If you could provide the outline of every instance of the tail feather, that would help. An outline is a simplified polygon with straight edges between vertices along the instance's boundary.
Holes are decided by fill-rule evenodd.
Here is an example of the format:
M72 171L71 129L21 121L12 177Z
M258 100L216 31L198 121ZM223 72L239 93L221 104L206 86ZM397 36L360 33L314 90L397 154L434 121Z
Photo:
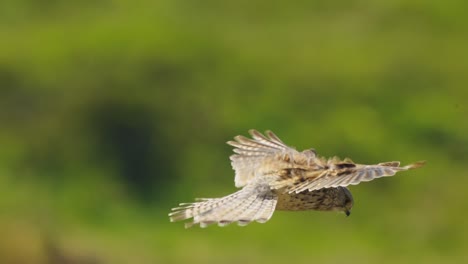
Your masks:
M242 226L254 221L264 223L270 219L275 209L277 198L270 190L266 190L253 187L255 188L246 188L225 197L209 199L205 198L199 202L183 204L179 207L173 208L169 216L172 222L193 218L193 221L185 224L186 229L198 223L202 227L217 223L220 226L226 226L233 222L237 222Z

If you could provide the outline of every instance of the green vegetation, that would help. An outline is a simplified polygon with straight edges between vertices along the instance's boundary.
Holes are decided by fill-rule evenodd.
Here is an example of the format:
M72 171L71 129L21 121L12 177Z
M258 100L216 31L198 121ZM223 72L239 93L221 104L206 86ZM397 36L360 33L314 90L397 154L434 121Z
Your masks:
M0 263L68 263L71 258L80 263L408 263L461 263L468 260L468 195L466 190L468 151L468 34L467 1L300 1L296 4L277 1L196 1L166 0L38 1L0 1L0 235ZM196 197L219 197L235 191L228 157L232 149L223 143L251 128L262 130L271 129L286 142L300 149L315 147L320 155L350 157L356 162L366 163L399 160L404 164L427 159L427 165L421 169L351 187L356 204L349 219L342 214L309 212L277 212L267 224L185 229L182 223L169 223L167 212L180 202L190 202Z

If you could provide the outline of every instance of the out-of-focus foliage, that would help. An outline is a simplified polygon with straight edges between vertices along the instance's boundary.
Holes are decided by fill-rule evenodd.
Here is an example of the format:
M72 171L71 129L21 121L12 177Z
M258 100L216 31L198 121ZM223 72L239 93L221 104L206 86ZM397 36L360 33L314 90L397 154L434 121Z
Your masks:
M466 1L261 1L104 0L100 1L19 1L0 1L0 263L158 263L461 263L468 260L468 193L465 188L468 183L468 25ZM273 130L286 142L300 149L314 147L323 156L350 156L355 162L370 163L397 160L407 163L423 159L429 161L423 169L352 187L356 203L351 217L330 213L305 212L297 213L277 212L268 224L184 230L181 223L169 223L167 215L170 208L198 197L223 196L235 190L228 157L232 151L224 142L252 128Z

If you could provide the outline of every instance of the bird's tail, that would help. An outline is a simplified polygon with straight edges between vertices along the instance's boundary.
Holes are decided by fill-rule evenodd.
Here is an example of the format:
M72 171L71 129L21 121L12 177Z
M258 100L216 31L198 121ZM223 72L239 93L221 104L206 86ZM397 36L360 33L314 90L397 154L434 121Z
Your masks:
M182 203L179 207L173 208L169 215L171 222L179 221L192 218L194 220L185 224L186 229L199 223L201 228L216 223L220 226L225 226L233 222L238 222L238 225L244 226L253 221L263 223L269 220L275 208L278 197L269 190L259 191L258 185L256 188L250 188L247 187L237 192L221 198L199 198L197 202L191 203Z

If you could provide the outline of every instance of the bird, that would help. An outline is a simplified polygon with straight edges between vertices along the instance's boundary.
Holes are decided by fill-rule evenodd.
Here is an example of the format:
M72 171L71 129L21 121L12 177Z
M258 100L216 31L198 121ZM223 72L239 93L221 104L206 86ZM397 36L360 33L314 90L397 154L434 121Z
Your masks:
M173 208L169 216L171 222L192 219L184 224L186 228L198 225L203 228L213 224L220 226L225 226L235 222L240 226L244 226L252 222L265 223L271 218L275 210L282 211L302 211L307 210L344 212L348 217L354 204L353 196L347 186L354 185L387 176L392 176L399 172L422 167L426 161L420 161L401 167L399 161L384 162L372 165L358 164L347 158L342 160L336 156L328 159L318 155L315 149L307 149L300 152L293 147L287 145L278 137L272 131L268 130L263 134L255 130L249 130L250 138L239 135L226 143L233 147L234 154L230 156L231 164L235 174L235 186L242 189L234 193L220 198L198 198L194 203L180 203L179 207Z

